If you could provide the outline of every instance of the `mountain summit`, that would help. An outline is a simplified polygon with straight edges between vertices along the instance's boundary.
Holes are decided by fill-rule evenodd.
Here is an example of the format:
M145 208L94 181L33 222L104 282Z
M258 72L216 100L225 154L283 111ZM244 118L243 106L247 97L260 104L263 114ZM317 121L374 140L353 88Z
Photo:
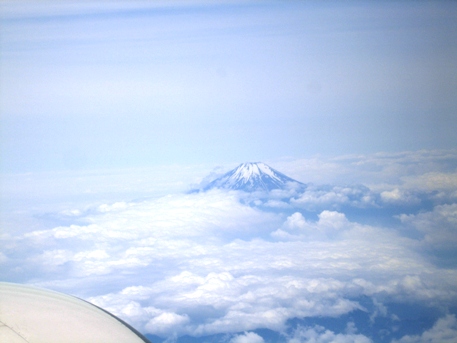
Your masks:
M305 185L281 173L261 162L254 163L244 163L220 177L209 183L203 190L218 188L234 190L240 190L248 192L259 191L270 191L274 189L284 189L293 186L303 186Z

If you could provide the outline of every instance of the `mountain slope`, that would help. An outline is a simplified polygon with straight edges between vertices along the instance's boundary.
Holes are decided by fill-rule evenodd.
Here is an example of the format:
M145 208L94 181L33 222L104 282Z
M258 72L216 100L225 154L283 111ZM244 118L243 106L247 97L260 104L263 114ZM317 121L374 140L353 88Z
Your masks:
M244 163L208 184L203 190L207 190L217 188L235 190L240 190L248 192L259 191L270 191L274 189L285 189L292 186L305 186L305 185L283 174L261 162L254 163Z

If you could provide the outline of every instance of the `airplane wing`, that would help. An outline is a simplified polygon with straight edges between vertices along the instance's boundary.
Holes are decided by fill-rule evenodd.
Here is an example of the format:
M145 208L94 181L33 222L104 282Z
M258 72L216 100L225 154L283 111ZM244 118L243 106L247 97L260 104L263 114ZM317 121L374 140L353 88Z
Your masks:
M151 343L145 337L128 324L110 313L81 299L65 294L18 284L0 282L0 342L19 343L113 343Z

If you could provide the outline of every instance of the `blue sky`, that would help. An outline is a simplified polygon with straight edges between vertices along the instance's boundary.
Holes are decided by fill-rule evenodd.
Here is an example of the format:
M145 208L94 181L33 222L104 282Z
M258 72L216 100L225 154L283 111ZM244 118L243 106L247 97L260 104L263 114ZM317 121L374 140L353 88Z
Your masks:
M114 313L157 342L284 343L327 342L451 343L457 340L457 134L457 4L451 1L329 2L306 1L60 2L3 1L0 5L0 182L0 281L23 283L76 295ZM308 186L303 190L291 189L262 194L218 190L188 193L245 161L261 161Z
M353 2L342 4L331 2L247 2L124 3L92 2L35 5L25 2L7 2L3 4L1 64L2 167L5 172L161 165L177 163L216 163L279 158L284 156L307 157L317 154L334 155L340 154L442 148L451 148L457 145L453 129L456 125L456 7L452 2L391 2L384 4Z

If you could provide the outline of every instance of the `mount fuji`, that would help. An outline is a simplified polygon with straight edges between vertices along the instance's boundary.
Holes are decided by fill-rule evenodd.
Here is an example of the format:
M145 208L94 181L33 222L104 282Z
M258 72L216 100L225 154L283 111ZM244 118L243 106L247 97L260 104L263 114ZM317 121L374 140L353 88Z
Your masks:
M292 187L305 187L306 185L287 176L261 162L256 162L254 163L245 163L241 164L236 168L228 172L222 176L214 180L204 187L203 190L204 191L216 188L234 190L239 190L247 192L262 191L270 191L274 189L286 189Z

